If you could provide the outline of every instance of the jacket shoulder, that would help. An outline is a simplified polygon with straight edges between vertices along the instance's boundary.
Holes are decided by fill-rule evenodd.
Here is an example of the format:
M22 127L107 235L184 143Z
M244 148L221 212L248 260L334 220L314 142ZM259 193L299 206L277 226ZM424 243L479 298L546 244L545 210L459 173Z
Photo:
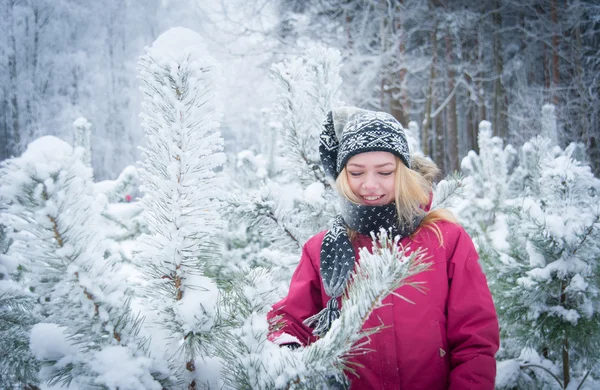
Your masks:
M421 230L417 233L416 237L426 240L430 240L439 241L437 233L441 234L444 243L452 243L464 236L469 237L469 236L465 229L458 223L444 220L433 222L430 226L422 227Z
M310 251L311 250L318 249L320 250L324 237L328 230L324 230L316 234L311 237L305 242L304 247L305 249Z
M437 221L431 226L422 228L417 235L413 237L413 241L420 246L426 247L440 259L443 257L449 260L453 258L457 255L476 253L472 239L466 231L460 224L449 221Z

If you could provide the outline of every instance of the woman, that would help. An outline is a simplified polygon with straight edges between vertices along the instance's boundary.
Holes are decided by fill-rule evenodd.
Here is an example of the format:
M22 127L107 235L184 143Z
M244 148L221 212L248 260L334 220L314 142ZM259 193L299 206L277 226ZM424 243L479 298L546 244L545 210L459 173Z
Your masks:
M412 303L390 294L382 307L374 311L364 324L365 328L387 325L382 330L371 337L368 346L373 352L352 357L358 375L350 375L351 389L493 389L496 369L495 356L499 342L498 321L486 279L478 263L478 256L471 239L447 210L429 211L431 200L431 183L438 170L434 164L423 158L411 158L403 127L389 114L349 108L339 108L329 114L321 136L320 155L326 173L336 179L336 188L342 196L342 214L336 218L331 229L313 236L304 246L301 259L292 278L288 295L273 307L268 319L279 318L279 323L268 337L279 345L307 345L326 333L331 325L328 319L336 318L348 277L358 259L358 248L373 246L369 233L383 227L402 237L400 244L413 251L422 248L431 264L428 270L413 277L413 281L424 282L425 294L407 285L396 291Z

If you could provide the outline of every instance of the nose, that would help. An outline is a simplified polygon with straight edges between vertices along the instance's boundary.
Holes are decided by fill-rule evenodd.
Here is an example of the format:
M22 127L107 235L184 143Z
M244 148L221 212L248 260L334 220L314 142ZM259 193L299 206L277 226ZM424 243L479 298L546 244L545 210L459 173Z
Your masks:
M376 189L378 185L377 182L376 178L372 175L366 175L362 184L362 187L367 190Z

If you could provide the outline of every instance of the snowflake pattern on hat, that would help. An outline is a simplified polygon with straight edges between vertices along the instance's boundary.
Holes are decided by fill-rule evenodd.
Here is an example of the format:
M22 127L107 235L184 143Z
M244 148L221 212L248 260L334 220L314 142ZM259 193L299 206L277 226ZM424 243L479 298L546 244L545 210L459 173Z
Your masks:
M373 151L385 151L396 155L401 158L405 165L410 168L410 154L404 130L400 123L392 115L382 112L369 112L371 111L354 116L346 125L342 133L336 161L336 169L339 175L339 173L351 157L357 154Z

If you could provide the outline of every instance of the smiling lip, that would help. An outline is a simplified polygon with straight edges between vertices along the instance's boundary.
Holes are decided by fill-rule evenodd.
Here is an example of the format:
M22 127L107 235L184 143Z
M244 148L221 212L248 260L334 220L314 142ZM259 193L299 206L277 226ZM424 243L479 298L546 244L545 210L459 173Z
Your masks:
M373 196L361 196L365 204L375 204L379 202L384 196L385 195L375 195Z

